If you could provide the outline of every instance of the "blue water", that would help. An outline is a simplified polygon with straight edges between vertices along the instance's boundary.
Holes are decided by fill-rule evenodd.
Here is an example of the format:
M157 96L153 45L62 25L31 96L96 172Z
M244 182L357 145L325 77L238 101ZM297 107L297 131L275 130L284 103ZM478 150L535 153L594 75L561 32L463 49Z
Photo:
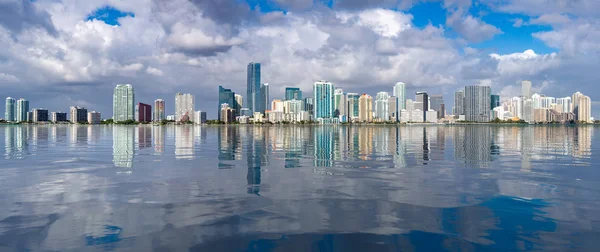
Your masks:
M0 165L0 251L488 251L554 250L559 251L596 251L600 245L600 128L555 126L233 126L13 126L0 126L0 152L4 151Z

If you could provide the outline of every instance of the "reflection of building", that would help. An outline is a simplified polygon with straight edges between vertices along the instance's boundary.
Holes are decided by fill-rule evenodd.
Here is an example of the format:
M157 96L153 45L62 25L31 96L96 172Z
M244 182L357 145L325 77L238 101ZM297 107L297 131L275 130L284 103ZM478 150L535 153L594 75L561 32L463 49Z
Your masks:
M175 153L176 159L193 159L194 150L193 147L193 138L191 132L192 126L179 126L175 128Z
M154 152L157 153L163 153L164 151L164 137L165 133L164 131L164 127L152 127L152 136L154 143Z
M177 93L175 99L175 112L176 110L175 120L178 122L185 122L190 120L194 111L194 99L193 95L189 94Z
M490 128L486 127L478 127L459 127L455 128L454 137L455 157L458 161L462 160L466 163L464 164L473 165L480 168L489 168L489 162L492 161L491 151L492 147L492 136Z
M135 99L134 94L134 90L131 84L120 84L115 87L113 97L113 120L117 122L121 121L134 120L135 118L134 114L135 110L134 101Z
M314 128L314 165L318 167L329 167L333 166L333 159L334 143L333 136L335 127L328 126L322 126Z
M269 128L248 128L252 131L249 135L247 151L246 157L247 159L247 183L248 187L247 192L249 194L254 194L258 195L260 191L261 177L261 167L267 164L267 148L264 131L268 131Z
M114 165L118 167L129 168L133 166L134 153L135 145L135 128L126 126L121 127L119 126L113 126L113 159Z
M27 133L25 127L14 127L7 126L5 129L5 159L23 159L28 154L28 150Z
M358 129L358 142L359 158L363 160L368 160L373 151L373 132L374 128L372 127L362 127Z
M140 150L146 148L150 148L152 145L152 127L144 126L140 126L135 128L138 132L137 137L138 135L137 144L138 142L138 147Z

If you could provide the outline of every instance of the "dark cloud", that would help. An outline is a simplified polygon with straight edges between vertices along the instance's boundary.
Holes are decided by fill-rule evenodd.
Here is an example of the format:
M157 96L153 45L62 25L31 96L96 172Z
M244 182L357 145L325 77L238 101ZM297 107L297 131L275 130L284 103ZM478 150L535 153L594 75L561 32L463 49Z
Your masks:
M256 22L258 19L258 13L254 12L250 8L245 2L234 0L191 0L189 1L200 9L204 16L218 23L223 24L238 25L244 22Z
M35 5L29 0L2 0L0 3L0 25L14 33L19 33L23 30L29 27L40 27L44 29L49 33L55 36L57 35L57 31L49 15L46 11L37 9Z

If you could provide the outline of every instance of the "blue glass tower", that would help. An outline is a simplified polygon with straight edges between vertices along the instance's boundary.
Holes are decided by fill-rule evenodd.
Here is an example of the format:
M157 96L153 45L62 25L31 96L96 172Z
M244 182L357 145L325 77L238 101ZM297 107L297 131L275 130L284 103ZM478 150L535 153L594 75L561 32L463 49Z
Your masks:
M296 88L286 87L285 92L285 100L302 100L302 91L299 89L301 88Z
M334 118L334 87L332 83L325 81L319 81L314 83L313 90L314 98L313 96L314 102L314 119L325 118Z
M264 109L265 109L262 105L262 98L264 97L261 92L261 76L260 63L249 63L247 67L247 90L246 103L248 108L253 112L259 112L264 113Z
M236 108L235 93L230 89L226 89L221 86L219 86L219 96L218 113L218 117L220 120L221 116L221 104L226 103L228 104L230 108L234 109ZM235 111L234 113L235 115L239 115L239 111Z

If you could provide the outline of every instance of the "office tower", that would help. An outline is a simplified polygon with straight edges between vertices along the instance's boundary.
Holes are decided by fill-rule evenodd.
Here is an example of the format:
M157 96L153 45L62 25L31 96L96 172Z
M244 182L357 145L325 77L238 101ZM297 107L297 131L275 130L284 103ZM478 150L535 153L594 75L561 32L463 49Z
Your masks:
M556 100L557 106L557 110L561 113L567 113L572 111L571 107L572 103L571 97L565 97L563 98L557 98Z
M311 97L306 97L308 98L304 98L304 111L310 112L308 113L311 115L313 115L314 109L314 99Z
M86 122L88 121L87 116L87 109L82 107L76 106L71 106L70 109L70 119L71 123L75 123L74 124L82 122Z
M139 102L136 104L135 111L135 119L137 122L148 123L152 121L152 109L151 105Z
M342 89L335 89L334 92L334 116L337 117L342 115L346 115L346 106L347 108L345 95Z
M5 120L8 121L15 121L16 119L16 100L10 97L7 97L6 99L5 110Z
M260 104L260 111L257 111L264 114L267 109L267 104L269 104L270 95L269 94L269 84L267 83L263 83L261 86L261 96L262 98Z
M263 113L265 112L260 110L260 101L263 96L261 93L261 76L260 63L249 63L247 67L247 94L246 99L247 103L246 107L247 107L253 112L259 112Z
M134 90L131 84L120 84L115 86L113 97L113 119L115 122L131 120L135 120L134 111L135 113L134 94Z
M387 121L389 112L388 110L389 102L388 104L389 94L386 92L378 92L376 96L375 103L375 117L377 121Z
M222 86L219 86L219 90L218 111L218 118L222 118L220 113L221 109L221 105L225 103L228 104L231 109L235 109L236 106L235 93L230 89L223 88Z
M347 113L350 118L358 118L359 116L359 101L360 95L357 93L348 93L346 97L348 105Z
M285 100L302 100L302 91L298 88L286 87L285 92Z
M202 124L206 123L206 112L202 111L196 111L194 114L194 120L193 120L195 124Z
M458 116L463 115L464 115L464 90L460 90L455 92L454 104L454 111L453 111L455 118L458 118Z
M46 109L39 109L39 108L33 110L33 117L31 121L36 122L47 122L49 119L48 110Z
M313 88L314 102L314 111L313 115L315 120L321 118L334 118L334 88L333 84L324 80L314 82Z
M234 110L226 103L225 103L221 105L220 117L220 121L221 121L225 123L231 123L235 121L235 119Z
M526 98L524 99L531 98L532 93L531 92L532 85L531 81L522 81L522 96Z
M501 106L500 101L500 96L498 95L491 95L491 103L490 108L493 109L497 107Z
M372 122L373 112L372 106L373 100L371 96L367 94L364 94L360 96L359 101L359 117L358 117L360 122Z
M159 122L163 120L165 120L165 104L164 100L160 99L158 99L154 101L154 106L153 119L155 122Z
M398 82L394 85L393 92L393 96L397 98L397 111L401 111L401 110L406 108L406 92L405 87L406 89L406 84L402 82Z
M101 122L101 114L100 112L92 111L90 112L89 112L87 116L88 122L90 124L100 124Z
M282 112L284 111L284 105L283 101L279 100L280 99L276 99L271 102L271 111Z
M526 122L533 122L534 120L534 112L535 110L533 104L533 100L531 98L524 100L522 103L522 109L521 116L518 117ZM513 114L513 115L517 116L514 114Z
M416 94L415 109L421 110L423 114L424 115L422 117L424 122L426 119L426 113L429 109L429 95L425 92L417 92Z
M489 122L491 118L491 111L490 107L491 101L491 88L488 86L466 86L465 89L465 120L475 122Z
M430 105L429 109L432 110L436 111L436 118L439 119L444 118L445 116L445 107L443 99L443 95L431 95L430 98ZM428 118L427 118L428 120L430 119Z
M388 118L392 121L397 122L399 118L397 112L398 107L397 104L398 98L393 96L392 96L388 98Z
M234 109L236 109L236 114L239 115L240 115L241 110L243 106L243 99L242 95L236 94L234 95L235 105Z
M29 101L25 100L24 98L20 98L20 99L16 101L16 110L15 121L19 122L23 122L28 121L27 114L29 111Z
M195 109L194 100L194 96L191 94L187 93L185 94L181 93L177 93L175 97L175 108L176 112L175 119L178 122L185 122L190 121L193 115L193 113Z
M59 112L52 112L51 115L51 120L53 123L62 122L66 122L67 120L67 113Z

